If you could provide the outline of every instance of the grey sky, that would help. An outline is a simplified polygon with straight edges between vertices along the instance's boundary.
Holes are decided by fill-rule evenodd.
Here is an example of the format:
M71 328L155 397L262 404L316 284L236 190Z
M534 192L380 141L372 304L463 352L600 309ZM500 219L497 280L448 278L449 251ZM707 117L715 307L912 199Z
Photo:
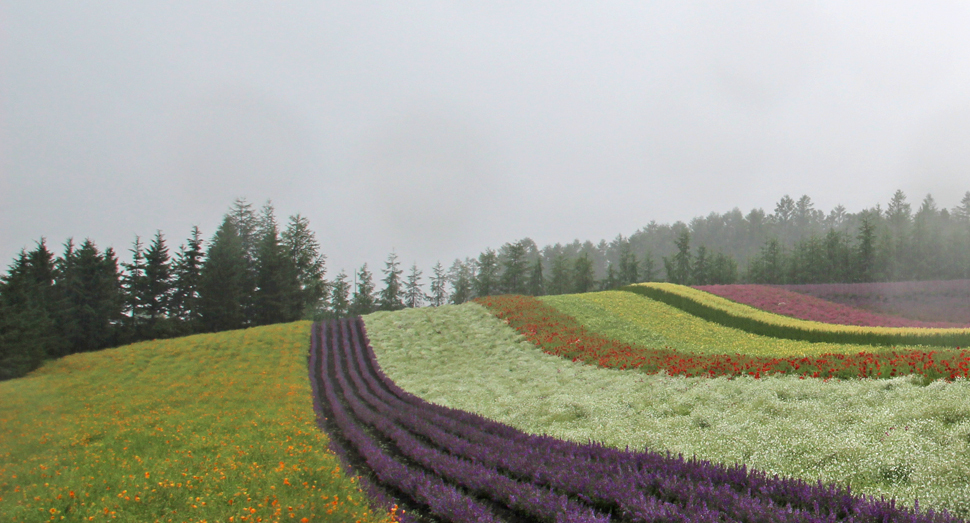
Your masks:
M0 260L5 268L18 250L45 235L57 252L66 237L89 237L126 255L133 238L161 229L174 249L197 223L207 239L234 198L241 196L258 205L271 198L282 221L296 211L308 216L329 259L330 276L368 262L377 269L391 249L424 268L529 235L540 244L628 235L652 220L672 222L715 211L761 207L770 213L780 196L808 194L824 211L842 202L851 213L887 200L900 187L915 205L930 191L941 205L951 208L970 187L970 11L965 2L744 1L740 2L205 2L2 2L0 6Z

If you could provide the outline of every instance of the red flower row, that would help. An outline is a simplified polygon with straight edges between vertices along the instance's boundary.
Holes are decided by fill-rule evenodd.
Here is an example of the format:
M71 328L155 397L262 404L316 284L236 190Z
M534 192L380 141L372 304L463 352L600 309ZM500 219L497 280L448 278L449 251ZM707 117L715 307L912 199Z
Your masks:
M651 348L625 343L590 332L575 319L533 297L513 295L482 297L474 300L514 328L546 353L607 368L636 369L649 373L664 371L672 375L716 377L750 375L756 378L770 374L795 374L803 377L824 378L886 378L915 374L930 380L942 378L952 380L958 377L970 378L970 352L961 348L926 351L917 350L874 352L861 352L857 354L825 354L808 357L770 357L735 354L692 354L666 348Z

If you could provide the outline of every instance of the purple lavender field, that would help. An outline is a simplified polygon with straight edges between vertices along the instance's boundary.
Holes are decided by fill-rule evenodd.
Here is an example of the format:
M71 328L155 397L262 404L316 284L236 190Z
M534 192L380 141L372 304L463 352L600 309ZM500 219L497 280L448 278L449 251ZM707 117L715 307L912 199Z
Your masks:
M313 329L309 367L319 425L329 434L333 448L376 498L404 509L402 521L453 522L742 522L904 522L958 521L945 514L901 509L894 502L854 496L847 487L769 476L741 465L726 466L654 452L621 451L593 443L584 445L526 433L473 414L428 403L400 389L381 372L368 341L361 318L316 324Z
M777 287L877 313L930 322L946 322L964 325L970 324L970 279L958 280L899 282L880 282L866 283L781 285Z

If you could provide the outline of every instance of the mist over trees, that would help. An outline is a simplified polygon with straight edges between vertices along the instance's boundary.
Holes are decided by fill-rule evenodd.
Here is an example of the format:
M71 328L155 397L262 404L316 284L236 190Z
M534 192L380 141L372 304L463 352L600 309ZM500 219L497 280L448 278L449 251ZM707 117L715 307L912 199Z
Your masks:
M653 220L627 237L618 234L614 239L539 246L529 237L485 250L476 256L455 260L446 268L440 261L431 268L426 287L424 273L414 262L406 272L393 251L379 273L379 288L366 262L351 274L341 270L331 282L326 279L326 259L306 217L296 214L282 228L269 201L258 212L243 198L235 201L212 236L206 241L196 226L174 252L160 230L147 241L137 236L128 250L132 261L120 264L114 249L99 250L92 240L66 242L58 257L41 238L30 251L23 249L0 279L0 380L20 376L39 366L46 359L138 341L306 319L320 319L368 314L375 311L460 303L491 294L549 295L616 288L633 283L661 280L690 285L723 284L742 282L769 284L970 279L970 190L953 209L940 208L930 194L914 205L898 190L887 203L849 214L841 205L827 212L817 209L809 196L780 198L771 214L756 208L744 214L738 209L694 218L688 223L659 224Z

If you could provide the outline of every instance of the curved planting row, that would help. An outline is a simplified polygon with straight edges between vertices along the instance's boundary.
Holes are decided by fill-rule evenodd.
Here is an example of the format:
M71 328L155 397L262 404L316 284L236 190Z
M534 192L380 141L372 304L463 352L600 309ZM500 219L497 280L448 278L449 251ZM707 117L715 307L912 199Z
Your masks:
M792 374L815 378L891 378L896 376L919 375L928 380L970 378L970 351L947 349L935 351L922 350L866 352L854 354L825 354L802 357L776 357L739 354L699 354L666 349L655 349L622 342L589 331L575 319L533 297L507 295L481 298L474 300L505 321L546 353L607 368L638 369L648 373L664 371L671 375L698 376L727 376L750 375L758 378L768 374Z
M935 329L849 326L845 325L835 325L786 317L756 309L703 291L680 285L665 283L642 283L621 288L663 302L707 320L756 334L780 338L810 341L893 346L900 345L924 345L957 347L970 345L970 328L956 329Z
M604 522L608 521L663 522L819 522L958 521L945 513L911 511L896 507L894 502L853 496L847 488L773 477L741 466L724 466L649 452L620 451L595 444L581 445L544 436L530 435L473 414L430 404L401 390L379 370L360 318L315 325L310 357L310 373L315 393L314 401L324 427L330 427L335 441L342 442L343 456L399 501L416 520L459 522Z
M920 320L962 323L970 323L970 278L961 280L851 283L805 284L778 286L787 290L882 314L887 314Z
M968 328L970 325L950 322L932 322L874 313L869 311L778 287L763 285L742 284L738 285L715 285L697 286L693 288L772 313L804 320L833 324L875 327L951 328Z

